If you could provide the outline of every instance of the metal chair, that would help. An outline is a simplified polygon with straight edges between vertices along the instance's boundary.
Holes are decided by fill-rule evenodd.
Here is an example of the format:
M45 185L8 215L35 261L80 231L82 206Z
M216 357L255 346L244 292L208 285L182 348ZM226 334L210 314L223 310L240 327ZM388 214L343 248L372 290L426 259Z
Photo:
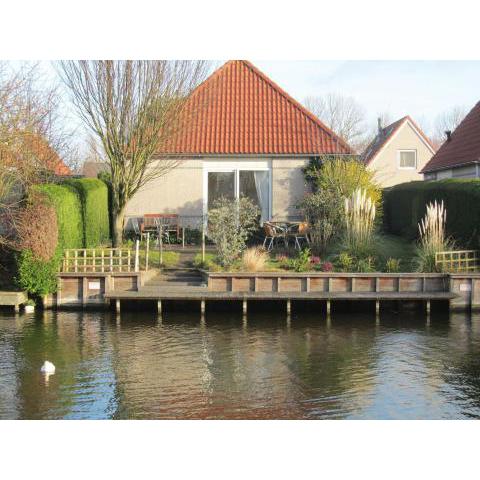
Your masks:
M166 223L164 217L154 217L154 221L158 234L158 241L160 241L160 237L166 243L170 244L170 236L168 226L169 226L167 221Z
M300 241L305 241L308 245L310 244L309 233L309 226L308 222L303 222L296 224L292 225L287 231L287 237L294 237L294 247L301 251L301 246Z
M264 225L263 225L265 236L263 244L263 248L269 251L271 251L274 245L275 240L283 240L286 248L288 245L288 241L286 237L286 228L274 224L270 222L264 222Z
M132 218L131 221L135 236L141 240L146 237L146 233L141 230L139 222L137 218Z

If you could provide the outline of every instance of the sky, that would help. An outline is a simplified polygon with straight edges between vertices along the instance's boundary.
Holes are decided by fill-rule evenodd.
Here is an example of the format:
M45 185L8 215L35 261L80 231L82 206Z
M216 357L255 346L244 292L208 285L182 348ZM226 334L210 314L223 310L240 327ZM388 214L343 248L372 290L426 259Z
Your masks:
M301 102L308 96L320 96L330 93L334 93L353 97L365 110L368 124L375 128L377 115L388 112L393 121L408 114L424 128L427 134L432 133L435 119L438 114L455 106L464 106L468 112L480 99L480 61L296 61L281 61L251 60L254 64L297 100ZM51 62L42 62L47 74L53 81L57 75ZM78 121L71 110L69 116L72 127ZM212 70L225 62L218 60L212 62Z
M253 63L295 98L300 101L309 96L320 96L330 93L334 93L353 97L365 108L368 120L375 123L378 114L389 111L394 121L408 114L428 129L432 128L436 115L456 105L465 106L469 111L480 99L480 61L273 61L254 61Z

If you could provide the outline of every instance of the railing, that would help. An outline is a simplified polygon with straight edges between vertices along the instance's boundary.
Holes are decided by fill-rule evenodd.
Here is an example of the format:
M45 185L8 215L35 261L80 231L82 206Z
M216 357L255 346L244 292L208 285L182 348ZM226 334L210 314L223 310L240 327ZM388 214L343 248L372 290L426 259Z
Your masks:
M468 272L477 271L479 268L479 252L476 250L460 250L456 251L451 251L437 252L435 255L435 264L438 269L443 272Z
M139 258L138 241L134 250L127 248L103 248L81 249L65 249L62 264L62 272L67 273L83 273L87 272L98 273L133 272L139 271Z

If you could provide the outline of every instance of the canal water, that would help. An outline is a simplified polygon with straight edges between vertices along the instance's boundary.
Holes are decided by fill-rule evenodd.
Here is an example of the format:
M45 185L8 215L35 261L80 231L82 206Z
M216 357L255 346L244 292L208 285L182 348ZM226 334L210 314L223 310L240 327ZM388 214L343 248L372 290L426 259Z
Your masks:
M433 316L428 324L423 314L409 312L381 317L379 324L369 314L347 314L333 316L329 324L322 315L293 315L289 322L283 314L251 314L245 323L240 314L208 313L203 323L197 314L169 313L159 323L154 313L122 312L120 323L111 313L85 312L41 312L31 315L0 312L0 419L449 419L476 418L480 416L480 316L464 314ZM46 359L56 364L56 373L47 377L39 369Z

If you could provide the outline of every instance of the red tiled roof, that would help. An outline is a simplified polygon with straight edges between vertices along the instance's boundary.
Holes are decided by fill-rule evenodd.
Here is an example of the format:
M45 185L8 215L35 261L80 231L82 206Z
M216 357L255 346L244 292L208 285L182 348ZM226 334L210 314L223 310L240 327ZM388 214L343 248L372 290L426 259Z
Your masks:
M184 110L187 120L182 128L175 132L158 153L171 154L224 154L235 155L250 154L295 155L336 153L349 155L352 151L348 144L336 135L317 118L248 61L234 60L228 62L215 72L192 93Z
M478 102L459 125L451 135L450 141L445 141L437 152L425 166L422 170L422 173L431 172L480 161L480 102Z
M404 117L383 128L370 144L362 155L362 159L366 164L370 164L373 160L383 148L388 141L399 129L403 125L407 122L410 122L419 134L432 150L434 152L436 149L430 140L418 126L409 115Z
M8 163L14 165L22 162L22 154L30 159L24 161L29 161L34 160L39 168L45 169L58 176L68 176L72 175L71 169L65 164L56 151L44 137L39 134L33 133L25 132L21 137L21 155L20 157L15 153L7 149L3 153Z

